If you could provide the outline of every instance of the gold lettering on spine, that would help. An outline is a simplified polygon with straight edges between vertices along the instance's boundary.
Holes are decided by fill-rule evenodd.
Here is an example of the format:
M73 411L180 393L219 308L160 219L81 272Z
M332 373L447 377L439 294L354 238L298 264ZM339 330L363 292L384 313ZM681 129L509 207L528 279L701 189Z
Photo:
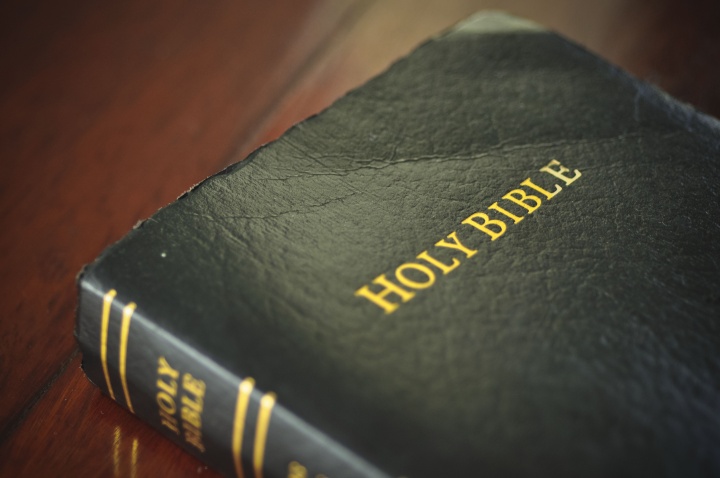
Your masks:
M489 218L487 214L478 211L462 221L462 224L470 225L490 236L492 241L496 240L504 234L507 228L506 224L503 221ZM489 225L496 226L499 230L494 230L488 227ZM477 219L483 219L483 224L477 222Z
M424 251L416 257L423 260L436 267L445 275L452 271L460 265L460 261L456 258L453 258L451 264L446 264L440 261L429 255L428 251Z
M160 408L167 414L173 416L177 411L177 406L172 396L165 392L159 392L156 397L156 400Z
M175 402L175 397L177 396L178 388L177 380L179 376L179 371L172 368L167 360L163 355L158 358L157 378L156 383L158 390L156 394L156 401L158 405L161 424L175 433L179 435L178 420L174 415L177 411L177 406Z
M307 469L302 465L296 461L291 461L288 466L288 473L287 478L307 478Z
M520 222L524 219L524 217L520 217L513 214L503 208L499 206L497 202L494 203L487 208L490 210L494 210L508 217L513 220L515 224L519 223Z
M186 442L193 445L203 453L205 448L202 442L202 417L206 387L205 382L192 376L190 373L184 373L182 383L183 395L181 399L181 407L180 411L184 429Z
M114 394L109 375L107 360L107 346L109 322L111 307L113 301L116 295L116 291L112 289L105 294L103 300L103 304L101 322L101 341L100 345L101 359L102 366L109 394L112 399L115 400Z
M431 269L422 265L410 262L403 264L397 268L395 273L398 280L405 286L415 289L424 289L433 285L436 279L435 275ZM423 282L419 282L406 277L404 271L409 269L416 270L428 278Z
M468 248L462 244L459 240L455 231L454 231L446 237L452 240L451 244L443 239L436 243L435 246L440 247L448 248L458 250L464 253L468 259L473 256L477 253L477 250L473 250Z
M248 377L239 384L237 401L234 420L232 446L233 457L235 468L237 478L244 478L242 466L242 445L243 435L249 401L255 383L253 379Z
M558 193L563 190L560 185L555 185L555 191L552 193L537 185L532 182L531 178L528 178L520 184L523 186L527 186L544 195L547 199L551 199Z
M574 176L570 177L564 174L570 171L570 169L562 166L560 162L554 159L547 164L547 165L540 169L541 172L545 172L552 175L557 178L565 182L566 185L570 185L579 178L582 174L579 170L575 169L574 172ZM556 169L551 169L556 166L560 166Z
M254 447L253 466L254 466L255 478L263 478L263 464L269 426L272 410L275 404L276 400L275 394L270 392L264 395L261 400L259 413L256 426L256 431Z
M399 304L391 302L385 298L390 294L394 294L400 297L402 302L406 302L410 300L414 297L415 293L406 290L389 281L385 275L382 274L373 280L373 284L383 287L383 290L377 293L371 291L367 285L359 289L355 292L355 296L366 298L384 310L386 314L390 314L399 307Z
M119 360L120 360L119 366L121 381L123 387L126 403L129 410L134 414L134 410L131 401L127 384L126 370L127 350L129 332L132 316L136 307L136 304L131 302L123 308L123 312L121 330Z
M179 371L172 368L167 360L163 355L158 358L158 375L165 376L169 377L172 380L176 380L179 376ZM171 393L174 395L176 393L177 387L175 383Z

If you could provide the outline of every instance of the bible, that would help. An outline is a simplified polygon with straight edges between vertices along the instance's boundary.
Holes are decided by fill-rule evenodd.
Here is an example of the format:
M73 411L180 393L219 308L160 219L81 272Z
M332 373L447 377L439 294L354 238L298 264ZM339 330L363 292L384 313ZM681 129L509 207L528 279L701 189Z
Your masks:
M380 75L239 162L209 178L137 226L80 273L77 333L87 377L119 404L218 471L233 477L353 477L703 475L720 474L720 209L720 123L631 76L567 40L532 23L500 13L478 14L423 44Z

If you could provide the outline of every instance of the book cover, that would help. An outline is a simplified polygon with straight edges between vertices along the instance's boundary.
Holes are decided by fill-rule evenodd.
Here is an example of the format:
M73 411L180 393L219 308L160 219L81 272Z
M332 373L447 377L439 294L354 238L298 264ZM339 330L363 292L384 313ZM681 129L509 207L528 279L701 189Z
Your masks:
M566 40L529 22L498 13L477 15L423 45L382 74L239 163L211 177L139 225L84 270L79 279L78 336L86 374L106 395L227 476L272 477L607 476L611 475L702 476L720 473L720 380L720 133L718 122L670 98Z

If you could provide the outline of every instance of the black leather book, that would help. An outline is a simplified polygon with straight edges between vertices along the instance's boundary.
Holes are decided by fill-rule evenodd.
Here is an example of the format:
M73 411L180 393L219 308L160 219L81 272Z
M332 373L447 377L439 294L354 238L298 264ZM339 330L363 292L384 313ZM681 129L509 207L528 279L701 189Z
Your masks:
M242 161L211 177L138 226L85 269L79 280L78 336L88 377L109 396L202 460L229 476L263 477L658 476L720 475L720 131L718 123L621 71L565 39L522 20L500 14L478 15L430 41L377 77Z

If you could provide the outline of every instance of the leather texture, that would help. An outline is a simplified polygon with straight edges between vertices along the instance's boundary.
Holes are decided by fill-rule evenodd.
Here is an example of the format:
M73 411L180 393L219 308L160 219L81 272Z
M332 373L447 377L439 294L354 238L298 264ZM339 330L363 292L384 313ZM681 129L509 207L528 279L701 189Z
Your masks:
M433 38L384 73L237 164L208 179L154 215L105 252L82 276L81 290L117 289L120 303L137 302L137 319L149 333L181 342L199 362L223 369L227 381L253 376L259 390L275 392L283 409L390 476L704 476L720 474L720 136L717 122L690 109L554 34L496 15ZM454 230L478 253L470 258L455 254L463 263L389 315L354 292L427 250ZM554 158L583 176L530 214L495 241L460 221L488 207L529 177L541 182L541 168ZM100 320L98 299L81 298L79 334L91 379L102 382L91 323ZM154 374L155 364L133 362L135 342L153 349L153 337L137 338L130 329L128 374ZM304 444L283 442L271 425L266 462ZM228 392L229 411L206 402L206 410L231 420L235 396ZM214 446L223 448L225 437L216 437Z

